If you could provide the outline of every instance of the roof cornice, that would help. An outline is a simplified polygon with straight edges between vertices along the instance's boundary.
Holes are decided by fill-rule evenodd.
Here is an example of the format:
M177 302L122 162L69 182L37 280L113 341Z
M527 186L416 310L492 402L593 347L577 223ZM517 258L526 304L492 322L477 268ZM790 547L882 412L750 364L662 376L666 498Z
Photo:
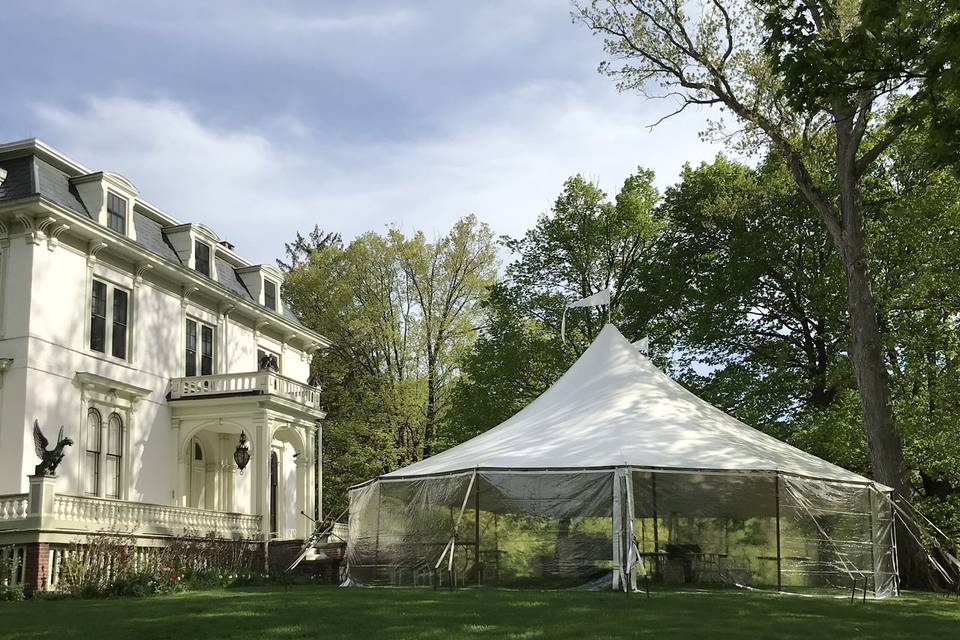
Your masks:
M175 280L186 285L192 286L215 298L227 298L237 310L245 310L246 314L254 318L270 317L270 324L282 326L286 331L303 341L305 350L315 346L322 348L330 346L330 341L322 335L306 327L292 323L280 314L273 312L240 296L219 284L200 275L183 265L176 264L154 253L144 246L130 239L111 232L94 221L79 215L57 203L38 195L26 198L0 203L0 212L9 211L21 211L25 206L36 204L44 209L44 214L51 213L70 220L72 233L81 229L109 247L120 246L130 253L144 255L154 260L154 272L161 269L175 275Z
M35 155L41 157L50 164L66 172L74 177L93 173L91 170L38 139L33 138L7 143L0 144L0 157L6 156Z
M69 157L37 138L31 138L8 143L0 143L0 158L34 155L68 174L72 182L81 182L88 176L103 176L111 180L120 180L132 187L136 196L133 207L166 227L174 227L186 224L200 224L198 223L186 223L141 198L132 182L119 174L107 171L94 172L85 166ZM216 252L230 256L234 263L244 266L250 266L251 262L239 255L236 251L220 245L218 238ZM218 236L210 230L211 234L215 237Z

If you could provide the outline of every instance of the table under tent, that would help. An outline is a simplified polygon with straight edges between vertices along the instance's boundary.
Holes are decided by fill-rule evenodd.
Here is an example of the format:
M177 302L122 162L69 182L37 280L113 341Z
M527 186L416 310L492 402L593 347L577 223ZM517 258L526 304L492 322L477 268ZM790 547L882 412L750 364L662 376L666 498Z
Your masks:
M889 488L795 448L742 423L692 394L658 369L609 323L589 348L553 386L506 422L456 447L351 489L346 583L353 585L410 586L463 586L634 589L648 581L670 585L718 585L812 591L860 588L879 598L897 591L895 540Z

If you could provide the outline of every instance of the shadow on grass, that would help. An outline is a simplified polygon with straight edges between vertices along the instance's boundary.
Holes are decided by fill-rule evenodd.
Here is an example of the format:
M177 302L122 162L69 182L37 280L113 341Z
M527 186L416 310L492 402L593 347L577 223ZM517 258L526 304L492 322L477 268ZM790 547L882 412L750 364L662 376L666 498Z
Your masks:
M190 640L194 638L448 638L452 637L547 638L644 637L669 638L820 638L953 637L960 628L960 601L922 593L853 605L846 599L808 598L771 594L734 592L656 592L649 598L610 593L507 591L459 591L338 589L330 587L302 586L225 590L153 598L88 601L34 601L23 603L0 603L0 638L17 639L121 638Z

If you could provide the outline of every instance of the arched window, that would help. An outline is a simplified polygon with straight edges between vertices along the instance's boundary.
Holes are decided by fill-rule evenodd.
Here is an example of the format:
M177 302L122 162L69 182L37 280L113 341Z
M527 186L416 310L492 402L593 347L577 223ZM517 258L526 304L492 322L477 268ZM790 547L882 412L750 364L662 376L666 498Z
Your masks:
M119 498L121 494L121 468L123 427L121 418L118 413L112 413L108 420L106 462L106 483L105 492L107 497Z
M88 412L87 419L85 443L86 449L85 458L84 489L86 494L96 496L98 492L100 465L101 441L101 428L102 422L101 413L92 407Z

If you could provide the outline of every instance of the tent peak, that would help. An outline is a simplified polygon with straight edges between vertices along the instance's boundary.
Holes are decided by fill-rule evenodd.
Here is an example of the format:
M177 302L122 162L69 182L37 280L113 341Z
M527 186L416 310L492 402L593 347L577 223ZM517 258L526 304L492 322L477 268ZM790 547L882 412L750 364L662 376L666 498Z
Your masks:
M870 482L861 476L802 451L750 427L698 397L665 374L634 347L612 322L606 324L591 344L558 381L508 420L468 441L432 457L386 475L390 477L443 474L456 470L479 468L550 469L629 467L731 471L768 471L860 483Z

